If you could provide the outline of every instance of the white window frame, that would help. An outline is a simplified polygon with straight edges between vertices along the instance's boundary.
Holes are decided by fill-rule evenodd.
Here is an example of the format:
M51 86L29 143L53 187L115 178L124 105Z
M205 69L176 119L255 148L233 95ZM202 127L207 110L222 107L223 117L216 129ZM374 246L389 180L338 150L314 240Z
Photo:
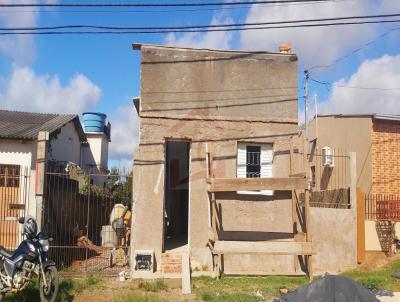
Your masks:
M273 144L267 143L237 143L237 165L236 170L237 174L237 178L247 178L247 164L246 160L247 152L247 146L257 146L261 147L260 162L260 178L269 178L273 177ZM275 195L273 190L256 190L254 191L237 191L237 194L266 195L269 196Z

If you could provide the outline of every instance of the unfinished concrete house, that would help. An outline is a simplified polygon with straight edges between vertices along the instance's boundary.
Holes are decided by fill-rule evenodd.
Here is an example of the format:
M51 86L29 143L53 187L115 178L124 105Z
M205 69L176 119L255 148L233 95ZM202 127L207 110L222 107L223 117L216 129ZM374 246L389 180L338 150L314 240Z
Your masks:
M307 162L298 139L297 56L289 53L254 52L195 49L135 44L133 49L141 51L141 96L134 101L140 118L140 143L134 155L132 243L132 275L142 276L145 272L154 276L182 272L181 255L189 255L192 272L238 274L301 274L314 272L338 271L355 266L356 262L354 211L345 209L338 222L330 209L309 208L308 203L308 175ZM296 192L305 194L303 205L295 199ZM311 237L311 224L316 227ZM336 249L332 253L332 243Z

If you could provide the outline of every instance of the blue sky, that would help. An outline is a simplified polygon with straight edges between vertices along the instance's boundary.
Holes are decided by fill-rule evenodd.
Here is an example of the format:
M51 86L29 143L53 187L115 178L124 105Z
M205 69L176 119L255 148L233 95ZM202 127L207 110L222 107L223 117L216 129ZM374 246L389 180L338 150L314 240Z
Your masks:
M276 51L279 44L291 41L294 52L299 55L299 111L302 115L302 74L304 69L315 65L328 64L367 43L376 39L391 28L400 27L399 23L387 25L360 25L330 28L290 29L220 33L164 35L79 36L24 36L0 37L0 108L44 112L69 112L80 113L87 110L101 111L109 115L113 128L113 140L110 153L113 165L122 165L132 158L132 150L138 139L138 120L132 108L131 98L139 95L140 53L132 50L131 44L135 42L192 46L197 47ZM169 26L290 20L400 12L400 0L340 0L335 2L298 5L255 5L238 9L189 11L161 13L159 8L149 13L138 12L108 13L35 12L31 9L0 9L0 25L5 26L36 26L78 24L91 24L131 26ZM400 30L393 32L330 68L314 70L311 76L316 79L329 81L339 86L390 88L400 88ZM320 110L325 113L351 113L372 112L400 114L400 90L371 90L336 87L328 88L310 81L310 94L318 94ZM143 8L130 8L132 12Z

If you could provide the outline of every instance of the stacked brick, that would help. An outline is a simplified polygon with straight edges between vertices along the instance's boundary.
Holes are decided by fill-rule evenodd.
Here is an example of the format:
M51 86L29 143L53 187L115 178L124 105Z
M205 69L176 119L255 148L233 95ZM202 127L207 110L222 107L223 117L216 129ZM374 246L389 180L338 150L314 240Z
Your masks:
M373 121L371 155L372 153L372 178L373 184L372 194L387 194L400 195L400 121L395 121L374 119Z
M182 271L182 255L178 253L163 253L161 256L161 269L162 273L168 273L166 274L173 273L181 273Z

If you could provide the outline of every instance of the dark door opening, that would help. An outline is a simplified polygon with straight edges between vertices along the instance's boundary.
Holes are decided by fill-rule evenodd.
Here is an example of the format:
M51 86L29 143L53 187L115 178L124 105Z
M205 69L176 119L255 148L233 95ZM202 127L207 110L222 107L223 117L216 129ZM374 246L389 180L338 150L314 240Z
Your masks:
M189 160L190 142L184 141L166 141L166 148L165 201L164 226L164 250L171 250L186 245L188 242L188 227L189 205Z

